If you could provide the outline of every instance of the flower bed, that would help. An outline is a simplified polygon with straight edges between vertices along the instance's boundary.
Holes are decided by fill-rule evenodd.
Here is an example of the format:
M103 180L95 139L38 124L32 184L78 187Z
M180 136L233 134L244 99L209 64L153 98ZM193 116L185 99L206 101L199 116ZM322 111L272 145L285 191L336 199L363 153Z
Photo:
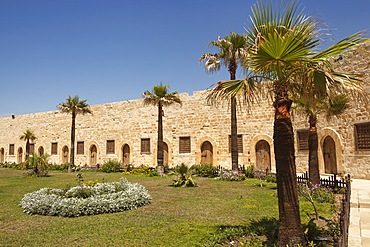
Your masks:
M246 179L246 176L242 173L230 171L224 170L220 173L220 175L221 176L214 178L219 180L234 181L242 181Z
M150 204L152 198L151 197L146 189L141 185L136 183L134 184L129 183L126 178L121 178L119 182L107 183L98 183L91 187L87 185L83 185L72 188L68 190L45 188L26 194L19 204L23 208L23 212L27 213L31 215L36 214L52 216L71 217L75 217L87 215L93 215L107 213L112 213L135 209L142 206Z

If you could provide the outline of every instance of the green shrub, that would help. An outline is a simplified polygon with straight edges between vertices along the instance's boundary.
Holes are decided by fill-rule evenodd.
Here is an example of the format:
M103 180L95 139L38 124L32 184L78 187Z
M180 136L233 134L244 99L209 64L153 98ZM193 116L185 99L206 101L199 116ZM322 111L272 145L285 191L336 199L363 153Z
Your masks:
M59 171L68 170L69 163L67 163L59 165L54 163L55 164L50 164L50 162L47 166L47 170L51 171L55 170L53 171Z
M254 178L254 165L251 165L249 166L245 169L243 169L243 172L247 178Z
M217 176L219 169L214 166L210 164L199 163L201 164L194 165L190 168L190 172L191 171L196 174L202 177L213 177Z
M268 173L263 179L267 182L269 182L276 183L276 174L272 173Z
M108 161L101 166L102 173L103 172L109 173L114 172L118 172L120 171L121 163L122 162L114 160L110 160Z

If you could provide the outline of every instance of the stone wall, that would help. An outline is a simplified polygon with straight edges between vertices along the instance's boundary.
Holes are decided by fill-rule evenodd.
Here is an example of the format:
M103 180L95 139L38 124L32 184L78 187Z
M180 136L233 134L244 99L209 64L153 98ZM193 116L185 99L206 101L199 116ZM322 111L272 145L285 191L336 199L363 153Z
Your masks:
M85 165L92 165L91 151L94 144L97 148L97 163L102 163L109 159L123 161L123 148L126 143L130 149L130 162L136 166L142 165L156 166L157 120L157 108L153 106L145 106L142 99L133 100L90 106L94 115L78 115L76 121L76 141L84 141L84 154L75 154L75 164ZM230 110L227 103L219 106L211 106L206 104L205 97L207 91L195 91L192 96L185 93L179 94L184 104L164 107L163 127L164 133L164 141L168 146L168 165L174 166L184 163L191 166L202 161L202 146L204 142L208 141L212 144L213 164L231 168L231 156L229 152L230 118ZM50 161L58 164L63 163L63 147L67 146L70 151L71 115L57 111L53 111L10 117L0 118L0 154L3 149L4 154L0 161L13 162L18 162L18 149L22 148L23 160L25 153L25 142L18 138L29 128L38 138L35 142L35 151L42 146L46 153L50 154L52 142L58 144L58 154L50 156ZM318 117L319 155L320 172L324 174L326 170L324 143L328 136L335 142L336 169L338 173L350 173L353 178L365 178L370 179L370 149L360 151L356 149L355 140L355 125L370 122L369 110L370 105L360 102L344 114L328 120L323 116ZM256 144L263 139L270 145L271 168L275 171L275 163L273 145L273 123L274 111L271 102L262 101L249 107L240 104L237 109L238 133L242 135L243 145L243 152L239 154L239 163L247 165L253 164L258 166L257 161ZM336 68L351 73L361 73L368 82L370 77L370 55L363 52L354 52L343 59L333 63ZM296 144L296 156L297 172L303 172L308 170L308 151L301 151L297 149L298 139L295 131ZM294 113L293 124L294 130L308 130L308 118ZM180 153L178 140L182 137L190 137L191 143L191 153ZM150 138L150 153L141 153L141 138ZM115 148L113 154L107 154L107 140L114 140ZM9 155L9 144L14 144L15 154ZM370 44L362 46L364 50L370 52Z

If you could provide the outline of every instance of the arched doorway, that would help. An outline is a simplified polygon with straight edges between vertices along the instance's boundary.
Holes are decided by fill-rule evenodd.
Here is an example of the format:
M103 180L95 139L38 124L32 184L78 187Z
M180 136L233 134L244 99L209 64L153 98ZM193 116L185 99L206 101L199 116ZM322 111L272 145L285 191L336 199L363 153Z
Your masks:
M201 162L207 164L212 164L213 162L213 148L212 144L208 141L206 141L202 144L201 149Z
M127 165L130 164L130 148L128 144L125 144L123 148L123 165Z
M264 140L259 140L261 141L258 141L255 148L256 156L256 169L259 170L265 170L268 168L270 171L271 169L271 163L270 150L270 146L268 142Z
M68 163L69 151L69 150L67 146L64 146L62 150L63 157L62 160L63 164L64 164Z
M44 153L44 149L41 145L38 149L38 156L42 156Z
M18 161L17 159L19 165L20 164L22 163L23 154L23 150L21 146L18 150Z
M325 169L325 173L333 174L337 174L337 167L335 143L332 137L331 136L327 136L324 141L323 146L323 152Z
M4 153L5 155L4 149L5 148L1 148L0 153L0 163L4 163L5 156Z
M168 165L168 145L164 142L163 141L163 145L164 159L163 164L166 165Z
M97 164L97 147L94 145L92 145L90 149L90 166L96 166Z

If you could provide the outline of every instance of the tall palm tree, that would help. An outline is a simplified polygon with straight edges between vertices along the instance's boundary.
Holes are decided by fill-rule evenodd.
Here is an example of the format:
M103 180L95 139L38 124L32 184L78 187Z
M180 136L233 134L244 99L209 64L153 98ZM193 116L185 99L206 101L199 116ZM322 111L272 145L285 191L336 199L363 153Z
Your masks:
M26 140L26 151L25 162L29 156L30 152L30 140L33 141L37 139L37 138L30 130L26 130L20 137L21 140Z
M320 179L318 155L318 146L317 123L318 115L322 113L325 114L327 119L341 114L350 107L349 101L351 94L345 95L336 91L329 92L324 86L327 83L319 80L336 80L335 77L331 77L330 72L326 71L326 72L319 68L307 68L297 75L296 80L300 82L300 84L296 84L292 93L292 99L294 103L294 110L309 116L309 131L308 136L309 158L308 162L309 166L309 184L320 184ZM358 79L352 75L348 74L346 75L354 81L358 81ZM329 97L328 93L335 94Z
M328 80L319 80L326 83L319 88L327 88L329 97L333 97L332 92L350 92L363 98L367 97L360 84L343 74L333 72L332 67L328 58L340 55L366 41L364 33L356 33L320 52L315 52L322 41L318 28L320 24L315 17L307 17L302 12L297 12L297 6L293 0L284 5L276 6L267 2L266 6L262 1L253 6L249 24L246 28L249 45L251 46L245 66L266 79L272 81L273 105L275 109L274 126L274 147L277 175L279 215L280 220L278 241L277 246L294 246L298 244L304 245L304 236L302 230L299 208L294 150L294 135L290 115L290 111L292 103L291 97L292 87L298 82L294 81L295 75L310 66L322 63L326 65L330 74L324 74Z
M77 95L73 97L69 96L64 103L63 102L57 105L57 108L63 112L72 114L71 140L71 144L70 163L68 169L69 172L72 172L72 166L74 166L74 162L75 136L75 124L76 116L79 114L88 114L86 113L92 114L88 104L86 103L88 99L84 100L80 100L79 96Z
M158 106L158 130L157 153L157 169L159 174L164 175L164 167L163 160L164 162L163 140L163 125L162 118L164 114L162 107L175 103L182 104L182 102L177 92L168 93L170 88L168 84L163 86L161 81L160 85L159 84L153 87L151 92L147 90L143 94L144 104Z
M236 70L246 57L247 53L247 40L245 36L231 32L229 36L225 36L222 40L219 36L216 41L210 41L209 46L218 48L218 53L214 54L207 53L202 55L199 61L201 65L204 61L206 72L212 73L220 70L222 63L227 68L230 74L230 80L236 80ZM230 99L231 117L231 147L232 169L234 171L238 171L238 150L237 131L237 127L236 104L237 106L236 96L227 88L220 86L216 86L207 97L208 102L217 101L224 98Z

